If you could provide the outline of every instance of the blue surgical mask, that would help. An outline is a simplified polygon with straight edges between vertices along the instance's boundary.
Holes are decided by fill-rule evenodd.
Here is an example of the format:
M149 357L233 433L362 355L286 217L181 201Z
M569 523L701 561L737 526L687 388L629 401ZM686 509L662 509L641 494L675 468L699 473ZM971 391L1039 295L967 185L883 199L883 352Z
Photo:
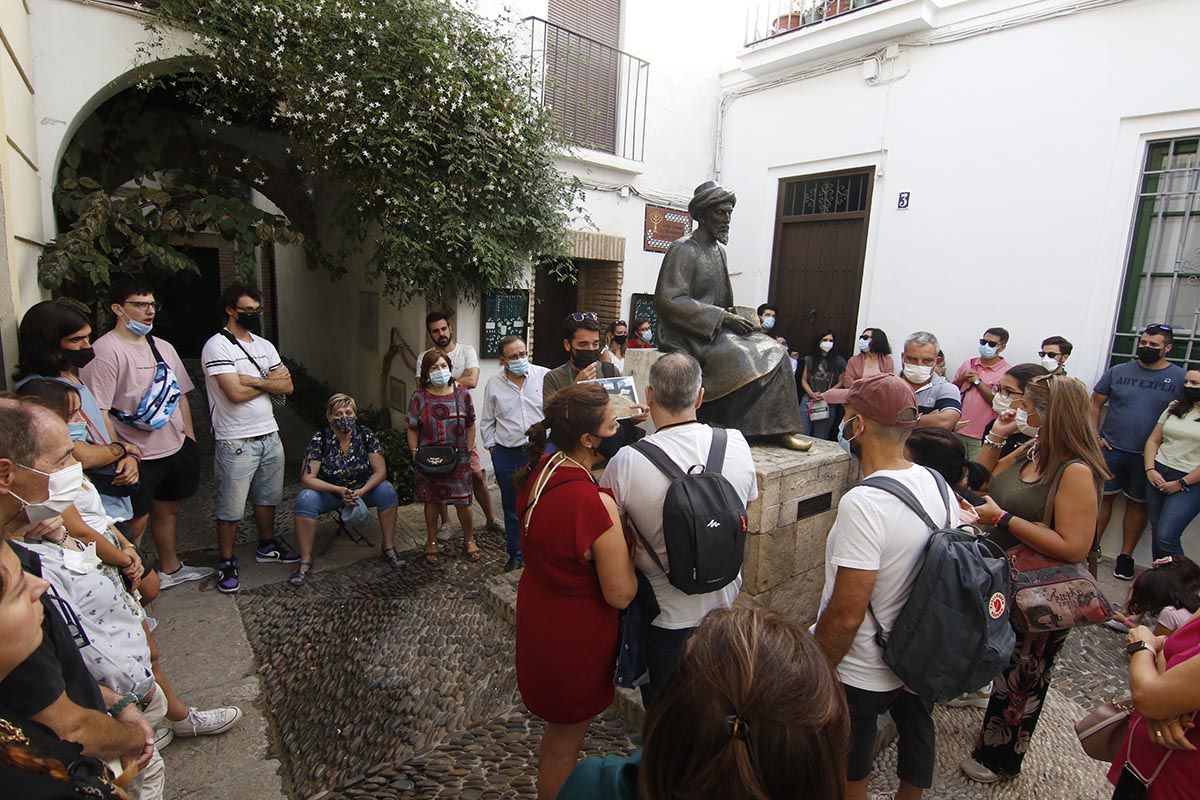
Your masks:
M86 441L87 433L87 422L69 422L67 425L71 441L76 442Z
M761 325L764 330L770 330L774 327L775 321L775 317L763 317Z
M525 376L529 371L529 363L527 358L520 358L516 359L512 359L506 362L507 369L513 374L519 376Z
M451 372L447 369L438 369L430 372L429 375L430 380L433 385L440 388L448 385L451 377Z
M992 358L996 356L998 349L998 345L980 345L978 349L981 357L986 358Z
M126 319L125 325L128 330L139 336L146 336L150 334L153 328L153 324L144 323L131 319Z
M867 338L860 337L857 344L857 348L859 353L867 352L871 344L871 339Z

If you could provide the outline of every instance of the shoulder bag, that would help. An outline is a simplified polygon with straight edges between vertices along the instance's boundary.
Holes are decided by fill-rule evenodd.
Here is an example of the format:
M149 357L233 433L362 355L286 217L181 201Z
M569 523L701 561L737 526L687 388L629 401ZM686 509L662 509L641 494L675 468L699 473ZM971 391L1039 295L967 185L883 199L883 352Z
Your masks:
M1028 633L1044 633L1106 622L1112 618L1111 607L1084 563L1069 563L1043 554L1022 543L1007 549L1006 554L1013 570L1013 587L1012 618L1018 629ZM1047 498L1042 523L1052 529L1054 500L1065 469L1073 462L1069 462L1059 469L1052 482Z
M1128 732L1133 705L1132 697L1103 704L1096 708L1075 724L1075 731L1085 753L1092 758L1104 762L1112 762L1119 756L1120 748Z
M444 477L453 473L458 466L462 455L459 448L453 444L437 444L431 445L419 446L414 456L414 467L418 472L427 477ZM458 391L456 387L453 393L455 405L455 417L458 418L459 408Z
M234 335L226 329L222 328L219 333L239 348L244 354L251 364L259 373L261 378L266 379L268 378L269 371L261 369L257 362ZM272 403L277 406L282 406L286 404L288 396L281 394L268 393Z

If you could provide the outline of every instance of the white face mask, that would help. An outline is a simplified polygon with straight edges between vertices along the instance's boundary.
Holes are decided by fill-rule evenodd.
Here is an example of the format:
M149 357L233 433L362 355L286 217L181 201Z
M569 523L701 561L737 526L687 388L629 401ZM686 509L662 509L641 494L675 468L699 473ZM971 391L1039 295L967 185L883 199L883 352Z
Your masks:
M906 380L915 385L922 385L930 381L933 373L933 367L905 363L903 367L903 373Z
M988 344L990 345L979 345L979 351L981 358L991 358L997 355L998 345Z
M1012 400L1008 395L1001 392L996 392L993 397L992 404L992 409L998 416L1011 408Z
M833 348L834 344L832 341L820 341L819 347L822 352L826 353L830 352Z
M869 348L871 343L871 339L867 338L860 337L857 344L858 352L867 352Z
M1038 437L1039 427L1030 426L1028 423L1028 413L1023 407L1016 410L1016 416L1015 420L1019 431L1023 434L1032 438Z
M48 498L40 503L28 503L17 495L12 493L21 503L30 523L36 523L61 514L72 506L82 486L83 480L83 465L78 462L52 473L48 473L23 465L18 466L48 477Z
M429 376L431 383L438 388L448 385L451 377L451 372L447 369L438 369L430 371Z
M88 544L84 551L78 551L71 549L63 549L62 554L64 565L68 570L77 574L88 574L96 570L101 565L101 560L96 553L96 544L93 542Z
M1056 357L1048 355L1041 358L1041 364L1048 372L1056 372L1061 366Z

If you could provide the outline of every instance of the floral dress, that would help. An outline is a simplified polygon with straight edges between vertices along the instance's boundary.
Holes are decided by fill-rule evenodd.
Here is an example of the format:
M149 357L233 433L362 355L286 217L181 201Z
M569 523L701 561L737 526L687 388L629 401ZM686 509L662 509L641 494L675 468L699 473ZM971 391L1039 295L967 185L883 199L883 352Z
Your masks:
M414 393L410 402L407 417L408 427L418 432L418 446L441 445L454 445L462 455L456 468L450 475L434 477L415 472L415 494L418 501L455 505L469 505L471 501L471 477L467 443L467 430L477 423L470 394L465 388L455 385L453 393L445 395L436 395L423 388Z

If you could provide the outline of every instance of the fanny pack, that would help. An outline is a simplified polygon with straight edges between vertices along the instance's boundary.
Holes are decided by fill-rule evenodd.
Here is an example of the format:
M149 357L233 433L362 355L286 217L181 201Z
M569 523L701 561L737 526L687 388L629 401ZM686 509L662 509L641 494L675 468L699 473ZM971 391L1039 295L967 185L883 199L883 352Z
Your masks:
M133 414L113 408L109 410L110 415L122 423L141 430L150 431L158 430L165 426L173 414L182 395L178 381L172 368L166 364L158 351L152 336L147 335L146 339L156 361L155 373L151 384Z

